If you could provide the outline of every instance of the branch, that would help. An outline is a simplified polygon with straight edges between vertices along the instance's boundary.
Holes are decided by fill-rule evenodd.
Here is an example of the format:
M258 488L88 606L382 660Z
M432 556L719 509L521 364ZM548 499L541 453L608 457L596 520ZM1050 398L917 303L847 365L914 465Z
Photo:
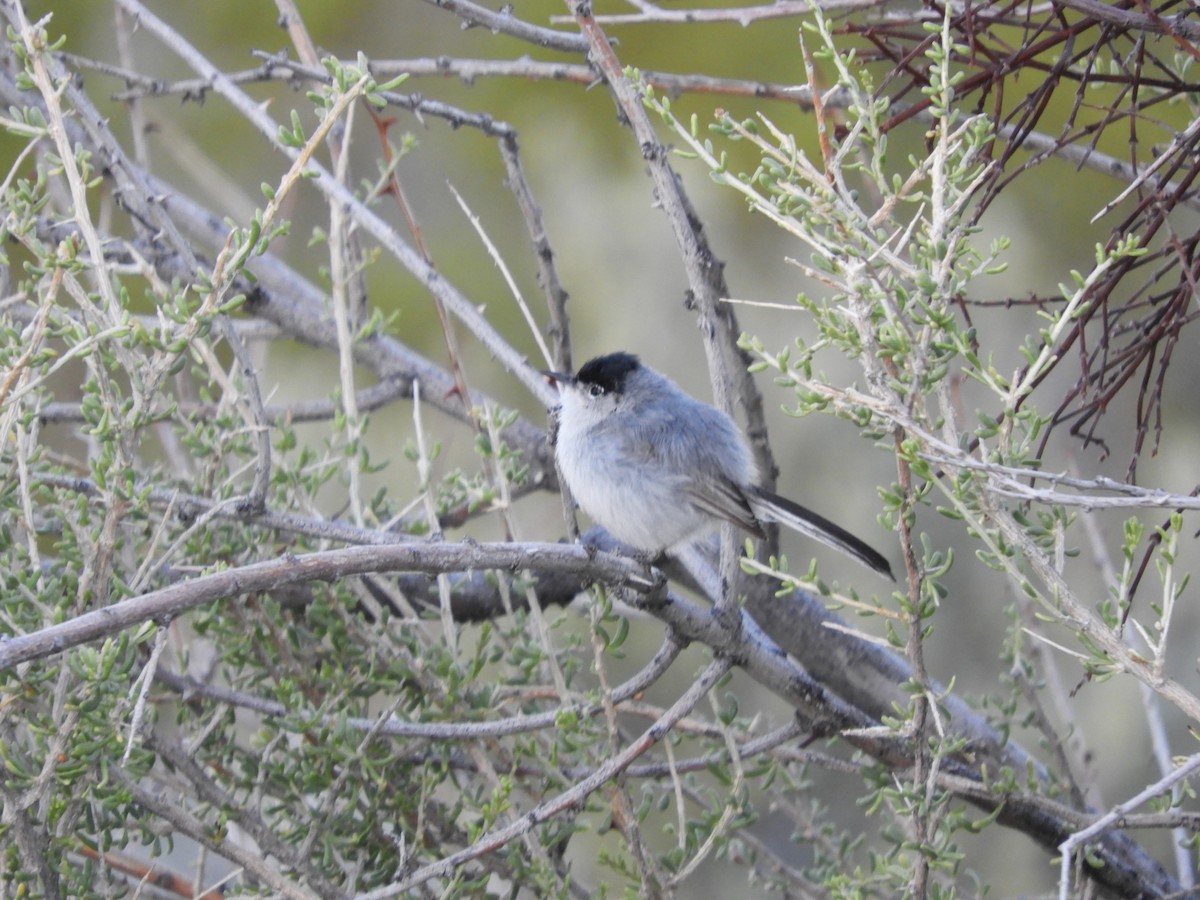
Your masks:
M503 33L540 47L578 54L586 52L587 46L583 39L578 35L532 25L513 16L513 7L505 6L499 14L468 0L426 0L433 5L444 9L462 18L466 23L487 28L495 33Z
M122 164L110 166L105 173L116 181L115 191L139 221L153 221L159 229L158 239L141 247L162 279L189 283L195 278L195 255L180 233L186 232L216 251L224 245L229 232L220 215L206 208L166 182L144 172L124 157L109 132L101 128L103 119L89 103L76 111L96 127L71 132L72 140L109 159L120 159ZM303 343L337 351L336 326L327 308L325 293L275 256L268 255L252 259L247 266L256 279L237 283L247 298L245 311L277 326L286 334ZM402 396L411 397L414 382L422 384L422 401L465 423L472 408L496 408L501 404L476 390L463 398L449 373L389 335L377 333L355 342L355 360L375 372L381 381L391 382ZM543 428L521 418L500 432L508 445L521 452L530 467L528 481L532 486L555 488L557 477ZM0 72L0 95L7 104L38 106L32 97L19 90L10 72ZM72 232L66 225L40 218L39 233L47 240L68 240ZM130 258L124 242L105 239L107 257L127 263ZM160 221L154 217L166 212Z
M1125 9L1096 0L1055 0L1056 4L1079 12L1091 19L1116 25L1122 28L1149 32L1155 34L1164 34L1195 41L1200 40L1200 26L1187 19L1183 13L1169 19Z
M595 17L596 24L607 25L652 24L681 24L727 22L746 27L756 22L773 19L799 17L811 15L815 6L827 13L875 8L885 5L885 0L776 0L770 3L757 6L712 9L708 8L664 9L653 3L642 3L643 11L636 13L600 15ZM552 16L550 21L555 23L568 21L567 17Z
M456 78L469 85L482 78L511 78L525 80L568 82L584 87L596 83L595 71L586 64L542 61L523 57L514 60L437 57L370 60L370 71L381 80L404 74L414 77ZM674 95L688 93L776 100L810 110L812 102L808 86L710 76L698 73L674 73L655 70L641 70L642 81L659 91ZM71 53L61 53L61 58L75 69L96 71L127 83L127 87L111 95L113 100L124 101L147 97L181 95L185 101L200 98L211 89L211 82L200 78L165 80ZM259 83L272 80L291 80L301 77L327 83L330 77L326 71L292 63L274 54L262 66L227 73L227 77L235 84ZM483 116L462 111L451 114L451 107L414 95L387 92L382 96L389 102L418 114L441 117L454 127L484 127ZM835 91L826 105L838 106L841 95ZM396 98L410 98L398 103Z
M369 208L319 162L309 159L304 170L330 202L344 206L351 217L368 232L474 334L481 345L525 384L526 388L548 408L556 403L556 397L548 384L481 314L475 305L450 284L419 252L400 239L395 229ZM155 16L137 0L115 0L126 12L137 17L140 27L156 36L185 62L213 84L214 91L233 105L240 115L257 128L273 147L293 161L299 159L299 151L278 141L279 125L269 117L261 105L235 85L202 54L162 20Z
M400 882L382 889L361 895L360 900L378 900L399 895L431 879L448 875L467 862L496 851L541 824L571 809L582 806L590 795L616 777L669 733L676 722L689 712L724 675L732 664L728 660L713 660L671 707L652 725L619 754L605 762L587 777L552 799L541 804L509 825L493 831L466 848L419 869Z
M661 590L664 583L651 578L639 563L609 554L597 554L577 545L543 544L490 544L419 544L358 546L261 562L194 578L141 596L124 600L29 634L0 638L0 671L28 661L54 655L84 643L104 638L150 621L168 620L204 603L311 581L334 581L355 575L401 571L434 573L478 569L552 569L580 573L648 593Z
M940 443L938 452L922 452L921 457L941 467L978 471L986 475L993 490L1002 495L1044 504L1080 507L1091 509L1116 508L1125 509L1148 508L1165 508L1181 510L1200 510L1200 497L1178 494L1161 489L1132 484L1101 476L1088 479L1023 467L1015 467L977 460L960 453L947 453L948 446ZM1109 491L1123 496L1109 497L1094 494L1071 494L1033 487L1027 480L1041 480L1084 491Z
M265 420L272 426L330 420L341 412L342 404L331 399L321 400L297 401L284 404L264 404ZM355 407L361 413L379 409L402 397L411 396L411 384L394 378L357 391L355 395ZM79 423L86 421L82 405L78 403L55 401L36 408L40 422L46 424ZM212 419L221 414L219 404L181 400L174 408L179 415L191 419Z
M1134 809L1146 802L1171 791L1172 787L1189 777L1200 767L1200 754L1194 754L1183 761L1172 771L1125 802L1116 806L1108 813L1099 817L1087 827L1075 832L1060 845L1060 900L1067 900L1070 888L1070 870L1076 851L1101 835L1114 828Z
M293 900L313 900L318 897L338 897L338 894L319 894L286 878L261 855L234 839L233 834L224 829L215 830L176 802L162 797L145 787L119 766L109 766L109 771L129 792L134 802L177 830L242 867L249 873L283 897Z
M28 634L0 639L0 671L154 621L167 621L198 606L218 600L315 581L333 581L359 575L400 571L436 573L488 569L537 571L550 570L579 574L633 591L640 606L666 622L684 639L706 643L717 655L737 661L755 679L793 704L797 712L818 733L871 728L878 724L841 701L796 668L756 627L730 629L719 619L665 590L666 581L652 576L639 562L577 545L524 543L520 544L435 543L352 547L260 562L187 580L134 598L127 599ZM851 742L885 759L902 759L905 753L890 739L865 734Z
M547 712L467 723L406 721L392 714L383 719L348 717L341 714L319 716L318 721L334 726L342 726L390 737L451 741L491 739L555 728L560 716L567 714L590 718L605 711L603 703L577 703L557 707ZM208 684L160 668L155 673L155 679L181 695L185 700L200 697L214 702L249 710L268 717L282 717L294 714L296 710L285 705L221 686ZM620 704L638 696L659 680L683 650L684 644L669 633L657 653L642 670L612 691L612 702Z

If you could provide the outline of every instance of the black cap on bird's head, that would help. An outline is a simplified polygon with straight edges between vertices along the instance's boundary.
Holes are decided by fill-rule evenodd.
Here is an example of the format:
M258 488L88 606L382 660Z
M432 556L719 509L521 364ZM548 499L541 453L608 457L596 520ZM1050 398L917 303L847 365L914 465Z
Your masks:
M576 381L582 384L599 387L606 393L621 393L629 374L640 367L639 359L633 355L621 351L592 359L581 367L576 375Z
M588 388L593 395L619 393L623 390L627 377L641 366L637 356L623 352L617 352L594 358L582 365L574 376L548 371L542 373L554 381Z

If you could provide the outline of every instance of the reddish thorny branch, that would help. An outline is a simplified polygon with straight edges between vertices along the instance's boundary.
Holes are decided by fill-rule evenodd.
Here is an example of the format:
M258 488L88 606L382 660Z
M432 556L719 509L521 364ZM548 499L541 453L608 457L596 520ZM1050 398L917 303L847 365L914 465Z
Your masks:
M1187 101L1200 90L1200 81L1178 75L1176 57L1200 58L1190 4L1174 0L1093 5L1085 0L1070 0L1050 6L1025 2L955 6L949 15L956 43L966 50L956 54L955 64L968 74L954 89L961 104L991 118L1005 132L992 150L998 165L975 213L980 217L1010 181L1067 147L1086 152L1121 146L1127 157L1120 161L1138 174L1134 185L1115 180L1110 200L1129 187L1124 214L1112 227L1106 244L1136 235L1146 254L1121 260L1092 288L1083 313L1071 326L1053 368L1075 366L1077 375L1057 403L1042 446L1056 426L1066 425L1073 436L1109 452L1100 428L1104 414L1126 391L1134 393L1135 438L1126 467L1132 481L1142 451L1156 452L1161 431L1164 384L1183 329L1200 315L1192 302L1200 272L1196 233L1174 229L1171 216L1177 206L1195 201L1200 159L1200 129L1186 123ZM896 113L883 129L889 131L925 111L931 101L920 92L929 82L928 59L923 55L933 37L920 26L923 18L945 11L932 3L913 17L845 20L840 31L863 38L870 46L863 59L888 63L892 68L880 87L896 105ZM1033 131L1059 136L1050 150L1028 146L1026 140ZM1058 296L1036 296L1020 300L1049 308L1062 301Z

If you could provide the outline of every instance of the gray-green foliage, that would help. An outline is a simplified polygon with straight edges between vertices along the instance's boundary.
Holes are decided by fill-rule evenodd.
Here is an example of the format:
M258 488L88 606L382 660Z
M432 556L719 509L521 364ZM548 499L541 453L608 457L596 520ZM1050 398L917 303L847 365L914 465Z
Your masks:
M378 606L370 616L358 591L340 583L313 592L296 606L269 594L214 605L180 623L160 622L3 674L0 728L4 821L0 828L0 878L5 896L121 894L134 887L111 868L111 850L152 859L171 848L184 828L139 801L134 784L146 786L166 807L185 806L203 830L190 837L222 846L235 826L278 856L349 891L385 884L417 856L490 827L502 811L508 776L462 782L458 796L444 791L458 776L464 754L455 744L425 746L373 739L345 722L377 715L382 705L410 720L472 721L519 702L508 695L537 672L542 650L526 636L524 614L474 634L469 651L454 659L437 633ZM19 308L6 312L0 329L3 594L0 630L21 635L202 571L323 545L299 535L282 536L216 510L244 496L260 458L243 392L245 372L233 366L214 325L237 310L245 296L232 290L249 258L266 253L288 226L278 213L283 191L265 188L268 205L245 224L234 223L225 252L191 284L161 282L130 245L102 235L89 209L108 203L90 151L69 141L65 116L33 107L10 109L3 123L22 144L4 182L3 258ZM267 505L273 509L312 511L322 488L345 481L337 418L323 440L301 439L285 420L272 425L273 456ZM149 650L161 628L170 628L169 668L211 667L219 684L283 705L284 716L238 715L232 706L154 692L145 709L133 714ZM9 33L10 48L26 65L22 86L59 99L65 82L53 80L43 30ZM493 499L496 480L458 471L434 487L436 512ZM311 98L326 110L352 90L373 95L374 81L334 65L334 84ZM514 766L591 727L581 720L559 738L510 741L505 753ZM480 449L504 479L520 484L523 465L501 441ZM377 495L369 510L373 523L385 523L398 513L395 497ZM48 407L78 426L73 434L40 421ZM551 877L536 863L525 872L532 885ZM491 423L498 431L512 418L498 412ZM274 832L283 845L272 849L261 835ZM192 496L214 501L204 510L193 508Z
M905 535L917 576L915 596L905 584L888 600L863 602L851 593L851 608L883 619L886 640L914 662L913 703L888 723L901 734L918 733L926 746L925 767L905 781L884 767L868 768L858 802L876 819L877 838L850 849L832 869L812 869L814 879L838 896L911 891L919 856L928 867L927 896L951 896L974 878L959 835L992 827L995 816L980 817L929 774L966 746L936 720L939 697L921 670L922 644L937 635L939 605L951 595L946 578L961 561L925 529L933 515L959 524L978 560L1001 575L992 590L1022 596L1008 609L1011 627L1002 652L1023 685L1044 676L1045 653L1030 656L1029 637L1069 641L1071 655L1092 677L1133 676L1194 716L1197 699L1169 683L1165 637L1187 579L1172 569L1182 518L1172 515L1154 559L1165 598L1130 621L1142 639L1141 650L1125 640L1123 619L1142 535L1137 518L1126 521L1121 580L1099 602L1073 590L1064 565L1087 539L1071 506L1086 505L1050 490L1014 491L1014 485L1041 470L1042 432L1050 418L1036 389L1060 354L1067 331L1111 267L1143 253L1135 237L1097 248L1093 267L1061 287L1062 300L1020 344L1024 365L1014 373L999 372L993 360L1009 354L963 315L964 299L988 295L983 283L1005 270L1006 237L983 241L972 201L989 176L993 128L984 116L964 116L953 101L962 76L951 59L970 50L953 45L949 20L928 24L927 155L892 160L883 124L893 111L874 91L869 69L837 46L827 20L817 11L801 33L817 115L819 155L811 156L765 115L739 120L721 112L706 129L695 115L685 122L674 116L670 99L646 88L647 100L682 144L677 154L707 164L713 181L744 196L749 210L774 222L805 252L791 261L818 289L797 296L797 309L816 336L781 344L748 333L741 345L755 357L755 368L796 393L792 416L833 413L849 420L900 462L902 480L882 490L885 523ZM802 579L786 574L784 559L768 566L746 559L746 570L773 575L784 588L812 586L835 600L846 599L810 570ZM1005 733L1028 718L1017 685L1012 694L981 698ZM832 356L846 356L860 364L862 384L845 388L823 378L821 364ZM757 168L736 172L730 153L740 145L753 147ZM1014 788L1028 773L997 772L996 791ZM1068 791L1067 780L1038 787L1032 778L1025 785L1033 790ZM812 78L818 65L832 86Z
M621 654L629 624L602 602L593 611L592 632L546 614L556 659L524 606L500 621L462 629L456 644L436 625L437 590L406 595L382 582L319 584L307 590L232 597L177 620L158 622L3 672L0 723L4 820L0 827L0 875L6 896L135 894L138 878L120 874L120 859L154 862L187 841L239 862L237 846L263 859L233 880L233 892L344 894L383 886L508 822L515 805L566 787L609 755L611 734L602 717L562 713L549 727L490 738L399 739L375 733L384 718L468 727L537 710L551 668L575 700L598 700L596 681L580 673ZM246 222L229 221L229 240L186 283L159 279L138 245L104 233L92 208L112 203L86 149L67 138L70 109L29 107L8 112L7 132L23 143L4 185L4 234L17 308L3 320L2 384L4 632L21 635L204 572L321 548L321 492L346 492L354 474L387 470L394 484L418 484L432 499L416 507L401 491L378 490L359 511L363 526L429 534L441 515L492 507L524 484L529 464L501 436L517 415L497 408L476 410L475 466L430 476L439 445L419 432L388 460L373 461L363 440L372 423L336 405L316 436L280 415L262 421L227 339L239 339L249 264L289 232L282 203L305 173L299 163L262 191L267 204ZM444 882L445 896L477 896L496 875L543 897L567 895L567 870L554 854L578 831L606 830L605 799L601 797ZM373 101L397 82L376 87L361 59L356 67L329 61L330 84L308 96L327 128L359 94ZM705 788L677 846L660 861L666 871L687 863L713 830L740 826L718 788ZM53 101L64 96L40 27L9 31L10 48L27 66L21 85ZM668 783L651 782L631 793L639 818L675 820ZM628 890L642 877L613 831L600 854ZM315 152L325 131L308 133L296 112L278 142L306 154ZM313 535L257 524L264 510L304 515ZM351 337L367 341L389 325L374 314ZM265 496L252 498L257 472L270 471ZM711 736L679 742L681 750L722 743ZM198 875L200 888L223 874L219 866ZM722 724L740 730L746 723L730 712ZM386 173L365 195L378 202ZM315 246L346 240L322 231ZM269 429L269 453L256 439Z

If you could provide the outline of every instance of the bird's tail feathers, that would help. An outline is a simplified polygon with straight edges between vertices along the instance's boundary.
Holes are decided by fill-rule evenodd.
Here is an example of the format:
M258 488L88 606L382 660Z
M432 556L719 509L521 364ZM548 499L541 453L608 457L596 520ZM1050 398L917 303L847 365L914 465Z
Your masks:
M820 541L857 559L877 572L895 581L890 565L882 555L863 541L839 526L816 513L792 501L756 487L746 492L755 515L765 520L777 522L802 534Z

